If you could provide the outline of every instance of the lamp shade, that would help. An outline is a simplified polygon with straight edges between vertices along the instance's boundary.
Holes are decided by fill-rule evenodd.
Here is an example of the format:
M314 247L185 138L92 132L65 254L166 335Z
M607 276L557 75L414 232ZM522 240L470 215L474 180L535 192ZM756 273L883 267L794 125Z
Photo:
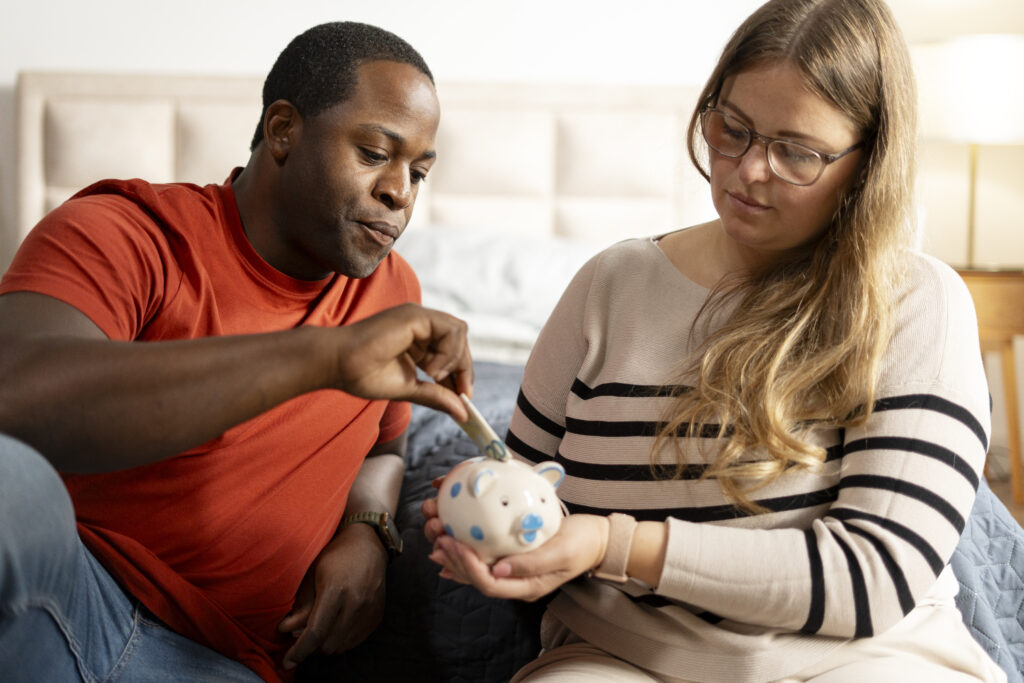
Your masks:
M977 144L1024 144L1024 35L983 34L960 37L950 41L943 46L941 54L942 78L941 94L942 104L940 122L946 139Z

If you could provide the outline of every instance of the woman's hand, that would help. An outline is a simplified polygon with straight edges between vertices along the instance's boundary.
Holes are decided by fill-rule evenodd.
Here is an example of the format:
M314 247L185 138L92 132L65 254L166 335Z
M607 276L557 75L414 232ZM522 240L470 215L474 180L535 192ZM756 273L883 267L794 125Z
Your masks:
M443 533L443 528L436 516L436 498L424 502L424 513L428 518L424 533L435 545L429 559L442 566L440 576L476 587L483 594L490 597L534 601L552 592L565 583L597 566L603 558L606 549L609 527L608 519L602 516L578 514L564 518L558 532L541 546L531 551L502 558L490 567L482 561L472 548Z
M437 496L426 499L421 505L421 512L426 520L424 527L424 533L427 539L431 544L435 543L438 537L445 534L444 526L439 518L438 511ZM435 490L439 490L444 480L444 477L437 477L432 481L432 485Z

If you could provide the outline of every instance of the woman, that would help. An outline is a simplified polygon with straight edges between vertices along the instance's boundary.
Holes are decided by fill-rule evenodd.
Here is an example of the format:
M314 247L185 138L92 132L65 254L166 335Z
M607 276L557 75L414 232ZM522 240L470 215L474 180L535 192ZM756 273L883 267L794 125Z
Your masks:
M558 459L568 473L558 492L571 511L558 534L539 549L485 566L471 550L444 535L432 500L423 506L441 575L474 585L487 595L532 600L557 590L542 624L543 654L515 680L876 681L1005 680L962 623L953 601L957 584L947 565L973 501L988 445L989 405L971 299L951 268L908 249L915 135L915 90L905 43L882 0L773 0L756 11L733 35L702 92L689 127L690 156L708 179L719 219L689 229L612 246L582 268L555 309L527 365L507 445L525 460Z

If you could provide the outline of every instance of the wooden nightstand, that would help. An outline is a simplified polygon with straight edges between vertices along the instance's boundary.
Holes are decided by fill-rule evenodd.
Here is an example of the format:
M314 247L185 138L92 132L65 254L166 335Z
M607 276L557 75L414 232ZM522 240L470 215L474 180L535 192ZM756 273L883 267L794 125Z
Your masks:
M978 319L980 344L982 352L999 352L1001 361L1005 411L1007 416L1007 423L1011 488L1014 502L1018 504L1024 503L1024 475L1021 458L1021 436L1018 411L1017 376L1013 348L1013 336L1024 335L1024 270L999 270L957 269L973 297Z

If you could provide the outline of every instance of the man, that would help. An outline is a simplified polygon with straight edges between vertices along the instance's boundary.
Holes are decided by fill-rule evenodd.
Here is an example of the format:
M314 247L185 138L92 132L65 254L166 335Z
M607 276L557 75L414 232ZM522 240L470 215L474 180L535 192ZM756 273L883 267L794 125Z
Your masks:
M418 53L395 35L364 24L331 22L300 34L284 49L264 83L264 108L247 165L219 186L151 185L142 181L105 181L87 188L45 218L24 243L0 285L0 433L0 472L0 663L15 680L137 679L166 672L177 680L277 680L314 651L341 651L365 639L381 618L384 574L396 531L386 515L396 509L409 411L408 399L467 418L456 392L471 391L472 369L462 321L418 306L419 286L409 266L390 250L409 220L419 185L433 164L439 108L430 71ZM437 382L418 381L416 365Z

